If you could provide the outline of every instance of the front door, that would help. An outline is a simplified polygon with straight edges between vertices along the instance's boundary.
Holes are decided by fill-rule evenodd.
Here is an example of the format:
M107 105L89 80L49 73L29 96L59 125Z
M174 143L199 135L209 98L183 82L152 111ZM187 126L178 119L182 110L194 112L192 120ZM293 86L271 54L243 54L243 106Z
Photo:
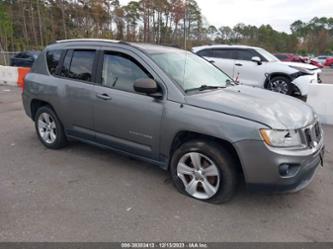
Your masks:
M135 80L145 78L154 78L150 72L145 68L138 57L124 52L114 51L105 51L101 57L102 62L99 83L96 87L96 98L94 106L94 129L96 132L96 138L98 142L118 149L137 154L157 160L159 149L160 125L163 112L163 100L135 92L133 85Z
M260 57L259 56L255 51L248 49L238 49L236 54L235 67L235 74L237 75L239 83L247 85L259 87L263 87L264 81L265 83L265 78L266 62L261 62L263 63L259 64L256 62L252 61L252 58L256 56Z

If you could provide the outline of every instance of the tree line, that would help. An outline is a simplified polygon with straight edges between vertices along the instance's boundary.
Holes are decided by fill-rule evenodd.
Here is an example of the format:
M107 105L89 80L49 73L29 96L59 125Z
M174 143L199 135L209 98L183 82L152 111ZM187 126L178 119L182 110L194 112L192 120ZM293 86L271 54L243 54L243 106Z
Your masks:
M202 13L200 8L195 0L148 0L132 1L125 5L121 5L119 0L2 0L0 4L0 50L15 51L37 49L41 49L46 45L60 39L79 38L102 38L170 45L189 49L194 46L210 43L245 44L263 47L271 51L307 53L317 54L322 53L327 53L333 50L333 17L314 18L309 22L296 21L290 25L291 34L276 31L269 25L263 25L259 27L240 23L233 27L226 26L216 27L208 23Z

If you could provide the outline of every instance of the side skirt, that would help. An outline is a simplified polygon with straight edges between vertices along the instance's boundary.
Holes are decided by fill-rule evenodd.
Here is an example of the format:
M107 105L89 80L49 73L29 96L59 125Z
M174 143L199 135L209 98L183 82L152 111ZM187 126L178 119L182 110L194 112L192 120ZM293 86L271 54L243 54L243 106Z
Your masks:
M111 150L124 155L127 156L135 158L139 160L144 161L151 164L158 166L163 169L166 170L167 170L168 166L168 162L166 161L157 161L150 158L145 157L134 154L123 150L95 142L93 141L67 134L68 139L72 140L76 140L87 144L99 147L105 149Z

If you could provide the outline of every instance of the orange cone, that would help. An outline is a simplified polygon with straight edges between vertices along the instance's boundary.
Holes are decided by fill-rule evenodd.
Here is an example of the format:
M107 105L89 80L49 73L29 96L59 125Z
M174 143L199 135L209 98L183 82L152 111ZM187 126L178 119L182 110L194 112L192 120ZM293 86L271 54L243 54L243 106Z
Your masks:
M17 84L19 88L23 89L24 87L24 79L26 75L30 72L31 68L21 67L19 67L18 70L18 77Z

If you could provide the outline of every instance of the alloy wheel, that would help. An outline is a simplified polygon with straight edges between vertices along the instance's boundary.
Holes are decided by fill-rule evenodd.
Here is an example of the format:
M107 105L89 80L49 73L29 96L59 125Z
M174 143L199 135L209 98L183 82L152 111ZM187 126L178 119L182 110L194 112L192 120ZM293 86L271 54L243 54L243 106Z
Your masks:
M273 81L272 81L268 83L268 89L274 92L277 92L283 94L287 94L289 89L288 82L286 80L278 79Z
M200 153L196 152L190 152L183 155L179 161L177 165L177 175L181 180L185 186L185 190L189 195L194 197L198 199L208 199L214 196L217 192L219 188L220 182L220 174L218 168L214 162L208 157Z
M55 120L47 113L43 113L40 116L39 115L37 127L38 125L38 131L40 136L43 140L45 143L50 144L54 143L57 137L56 126Z

